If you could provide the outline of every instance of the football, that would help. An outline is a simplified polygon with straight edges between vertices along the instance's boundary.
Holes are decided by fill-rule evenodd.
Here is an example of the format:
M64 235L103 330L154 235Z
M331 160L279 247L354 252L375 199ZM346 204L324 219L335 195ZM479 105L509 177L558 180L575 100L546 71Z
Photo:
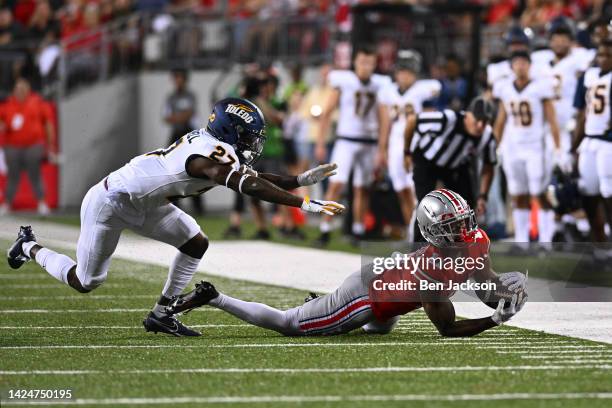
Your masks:
M475 291L480 300L492 309L496 309L500 299L505 299L505 308L509 307L513 296L517 293L508 289L502 283L497 276L493 279L487 280L486 282L495 284L495 289L481 290ZM524 289L518 292L517 305L526 294Z

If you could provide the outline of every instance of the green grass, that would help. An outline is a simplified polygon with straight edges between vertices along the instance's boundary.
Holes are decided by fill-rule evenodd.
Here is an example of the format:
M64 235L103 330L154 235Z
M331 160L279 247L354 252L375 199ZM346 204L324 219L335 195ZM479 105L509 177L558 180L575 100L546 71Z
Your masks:
M114 259L106 285L87 295L81 295L50 278L33 262L16 272L1 262L0 267L0 371L65 370L97 370L96 374L42 374L0 375L0 389L5 397L8 389L72 389L75 398L97 399L110 398L302 396L306 397L422 394L432 396L455 394L558 393L612 392L612 371L607 368L586 368L584 363L568 362L574 354L551 354L545 359L525 359L523 347L543 346L546 351L562 345L589 347L596 343L503 326L468 340L441 339L421 311L403 317L399 328L387 336L367 335L359 331L344 336L309 338L285 338L273 332L249 326L204 327L200 338L176 338L144 332L140 322L157 297L166 276L166 268ZM356 372L228 372L180 373L163 371L182 369L211 369L417 367L520 366L563 365L562 369L495 371ZM259 300L278 307L288 307L300 304L305 295L303 291L208 276L222 292L248 300ZM428 401L411 402L401 401L271 402L242 403L235 406L292 406L368 407L375 406L405 407L484 407L487 401ZM494 402L496 407L607 407L610 400L596 399L567 400L503 400ZM205 308L182 317L184 322L191 325L235 325L243 323L222 312ZM87 349L83 348L57 349L42 348L10 349L6 346L70 346L108 345L112 348ZM10 313L6 310L48 309L50 313ZM601 350L607 362L612 361L612 347L606 345ZM504 355L494 348L478 348L485 346L515 346ZM297 344L303 347L253 347L253 345ZM101 312L109 309L144 309L136 312ZM131 345L171 347L165 348L114 348ZM167 406L204 406L200 403L187 404L168 403ZM112 326L108 329L84 328L89 326ZM61 312L69 309L85 311L81 313ZM314 342L329 345L307 347ZM0 246L5 248L8 242L0 240ZM40 326L60 328L33 329ZM227 402L218 406L234 406Z

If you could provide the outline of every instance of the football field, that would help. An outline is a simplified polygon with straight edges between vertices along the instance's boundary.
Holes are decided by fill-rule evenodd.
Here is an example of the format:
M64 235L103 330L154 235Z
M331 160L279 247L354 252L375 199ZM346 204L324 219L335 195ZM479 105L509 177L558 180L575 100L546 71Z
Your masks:
M391 335L367 335L357 331L346 336L310 338L286 338L272 332L246 325L232 316L211 308L204 308L182 317L184 322L202 330L204 335L198 338L176 338L144 332L141 321L155 300L166 275L165 267L114 259L106 284L94 292L82 295L56 282L31 262L18 271L10 270L4 262L0 263L0 346L2 406L37 405L134 406L320 406L343 407L399 406L444 406L461 407L484 406L494 400L495 406L600 407L609 406L612 396L612 349L611 345L504 326L470 339L445 339L440 337L422 312L405 315ZM216 277L208 277L221 291L237 297L267 302L277 307L291 307L303 302L304 291ZM9 390L70 390L73 398L68 401L7 400ZM4 249L10 242L0 240Z

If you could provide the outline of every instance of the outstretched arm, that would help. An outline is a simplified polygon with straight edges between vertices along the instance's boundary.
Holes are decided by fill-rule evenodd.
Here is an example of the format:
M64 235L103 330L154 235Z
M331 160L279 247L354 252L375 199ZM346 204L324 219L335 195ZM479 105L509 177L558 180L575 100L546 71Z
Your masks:
M290 193L278 187L272 183L262 178L252 175L242 173L232 168L231 165L219 163L203 156L199 156L190 160L187 164L187 172L191 177L204 178L212 180L219 185L223 185L235 191L252 196L268 202L301 208L305 211L318 213L321 212L331 215L339 214L344 210L344 206L333 202L309 200Z
M250 168L243 165L239 170L243 173L253 175L257 177L262 178L283 189L288 190L292 190L303 186L307 186L315 184L335 174L336 174L337 164L322 164L297 176L280 175L269 173L260 173Z
M440 299L439 301L423 302L423 307L427 315L442 336L447 337L470 337L482 333L482 332L498 325L491 317L480 318L478 319L455 320L455 310L451 301L447 299Z

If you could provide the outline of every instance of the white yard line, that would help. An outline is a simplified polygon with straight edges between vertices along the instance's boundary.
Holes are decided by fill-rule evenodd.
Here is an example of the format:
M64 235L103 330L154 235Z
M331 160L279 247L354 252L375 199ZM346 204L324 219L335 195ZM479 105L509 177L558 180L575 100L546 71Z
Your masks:
M38 405L164 405L187 404L234 404L241 403L246 404L269 403L294 403L298 404L310 402L377 402L400 401L447 401L451 402L460 401L516 400L572 400L595 399L612 399L612 392L601 392L597 393L515 393L493 394L409 394L387 395L325 395L293 396L289 395L271 396L186 397L142 398L75 399L71 400L39 401L2 401L5 406Z
M227 242L212 242L198 270L214 275L254 282L322 292L329 292L335 289L350 272L360 269L361 257L355 254L298 247L267 242L239 241ZM510 321L509 325L561 335L612 343L612 303L528 302L524 309ZM170 246L130 234L124 234L114 257L133 261L168 266L174 257L176 250ZM74 250L78 235L78 228L36 220L34 227L37 237L42 243L60 248ZM458 316L479 317L491 315L491 309L478 302L455 302ZM20 224L30 221L13 217L3 217L0 221L0 238L13 240ZM143 274L133 277L148 281L159 279L161 284L165 277ZM264 252L275 256L260 256ZM27 288L27 285L12 286ZM46 287L39 283L36 287ZM48 287L59 287L55 284Z
M570 368L608 370L612 369L612 365L600 364L575 364L573 365L554 365L542 366L528 365L506 366L468 366L448 367L444 366L418 367L367 367L345 368L198 368L176 369L118 370L52 370L0 371L0 375L20 376L35 375L47 375L51 376L76 375L121 374L133 374L144 375L178 373L188 374L193 373L219 374L266 373L311 374L340 373L386 373L409 372L439 372L482 371L543 371L566 370Z
M157 348L259 348L300 347L386 347L397 346L401 347L405 346L409 347L426 346L441 346L445 347L452 344L460 346L473 343L448 343L436 341L438 342L380 342L366 343L354 342L350 343L346 342L331 343L257 343L235 344L145 344L119 345L33 345L11 346L0 346L0 350L19 349L81 349L85 350L90 349L111 349L116 348L118 349ZM583 352L588 352L579 350L561 350L554 353ZM600 349L590 352L593 353L602 353ZM521 354L531 353L527 351ZM534 353L541 353L541 350Z

